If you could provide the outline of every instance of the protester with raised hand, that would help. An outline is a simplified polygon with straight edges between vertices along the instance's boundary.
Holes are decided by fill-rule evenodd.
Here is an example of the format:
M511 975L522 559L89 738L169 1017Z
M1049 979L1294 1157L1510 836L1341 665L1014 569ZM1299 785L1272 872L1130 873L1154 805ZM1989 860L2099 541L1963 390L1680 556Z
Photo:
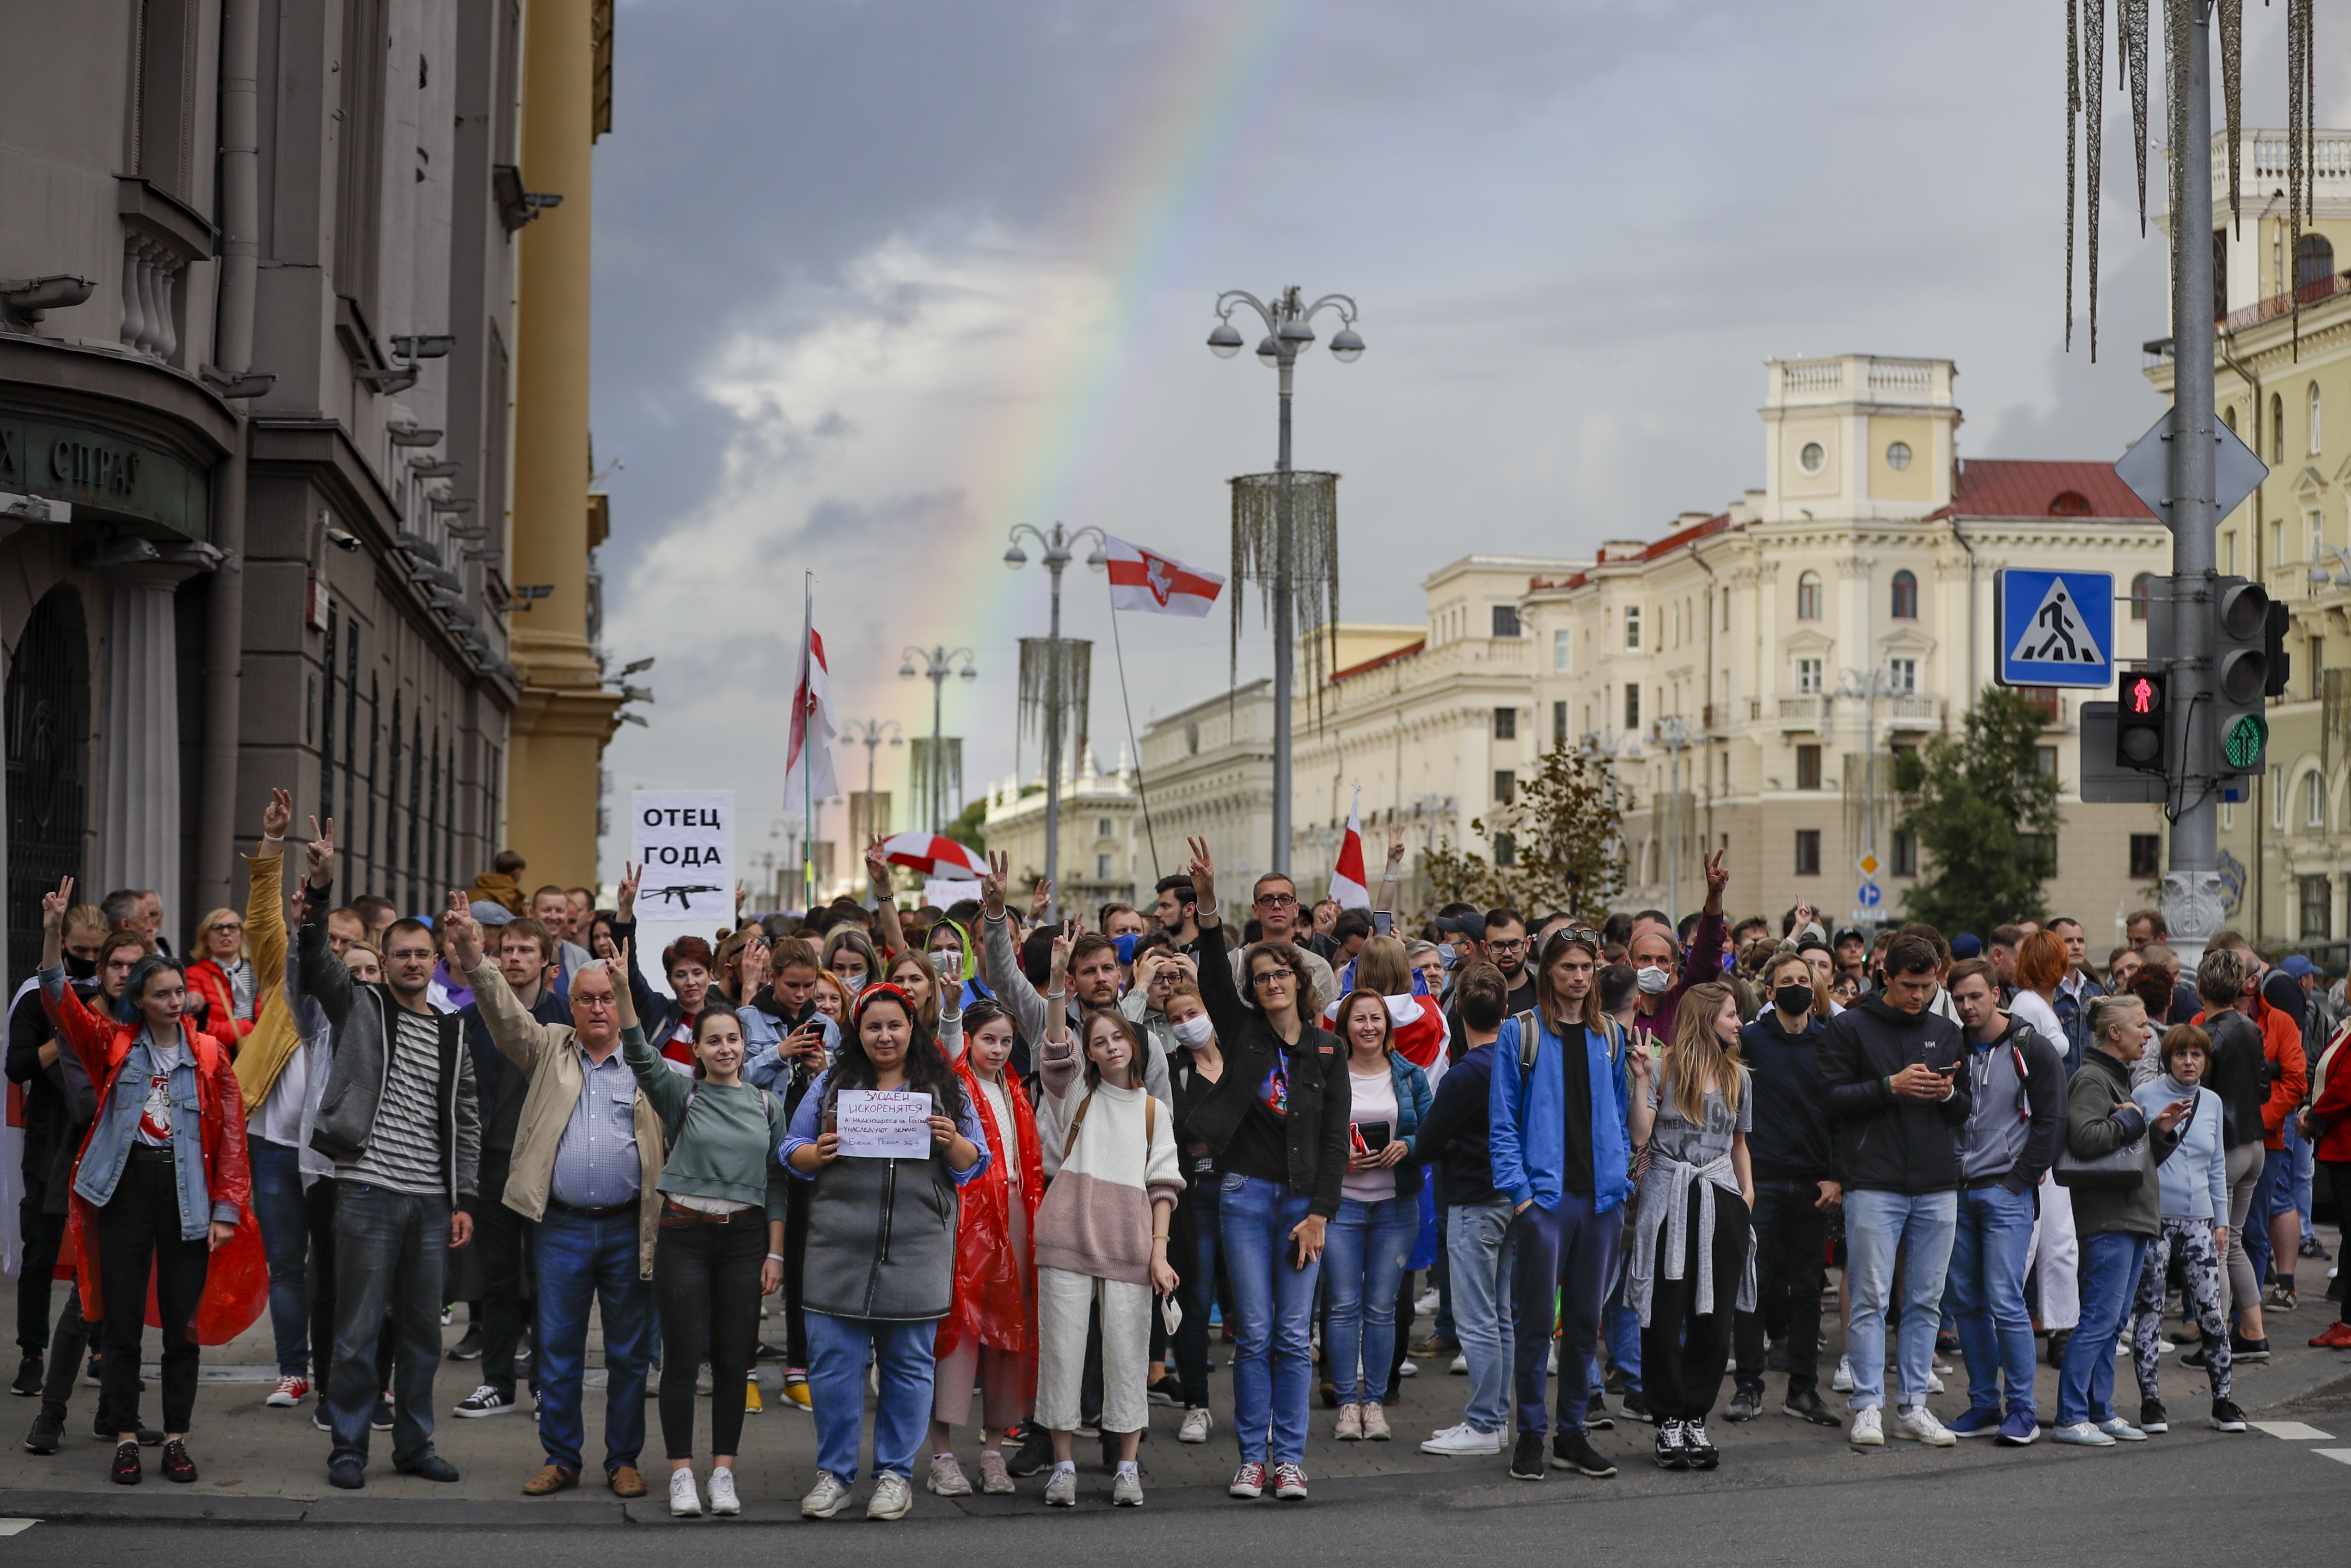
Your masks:
M120 1424L110 1478L122 1485L140 1482L140 1350L151 1277L160 1306L164 1479L192 1484L199 1476L186 1446L201 1360L193 1326L207 1284L209 1257L235 1236L251 1192L243 1111L226 1044L199 1032L185 1015L185 973L176 959L154 953L133 965L113 1018L94 1012L65 981L61 930L74 881L68 877L42 899L43 935L39 980L46 1010L62 1042L98 1092L98 1113L74 1167L70 1199L83 1262L78 1281L87 1314L103 1323L105 1402Z
M1047 1037L1051 1011L1019 963L1015 936L1005 909L1009 862L1008 855L990 854L988 873L981 878L983 971L994 995L1010 1009L1022 1038L1034 1043ZM1088 1008L1116 1008L1120 1000L1121 974L1114 940L1099 933L1085 933L1073 942L1069 968L1070 995L1056 1005L1063 1016L1073 1020ZM1143 1066L1145 1087L1166 1106L1173 1106L1164 1052L1151 1047Z
M659 1118L670 1148L656 1182L663 1201L653 1269L664 1347L659 1401L663 1435L672 1468L668 1497L673 1516L692 1517L702 1511L692 1465L696 1368L705 1351L712 1369L710 1511L720 1516L740 1512L734 1474L758 1328L758 1299L781 1288L788 1179L776 1154L787 1132L785 1109L770 1093L742 1081L746 1045L735 1007L714 1001L696 1018L697 1073L690 1079L675 1073L646 1041L624 992L617 995L622 1053L642 1093Z
M1298 950L1287 940L1270 940L1248 947L1241 957L1248 994L1242 995L1226 954L1227 935L1216 901L1213 861L1205 840L1192 839L1190 873L1200 921L1200 985L1223 1057L1223 1075L1190 1115L1187 1129L1225 1168L1218 1216L1237 1317L1233 1416L1241 1461L1228 1491L1245 1500L1263 1495L1270 1459L1277 1498L1301 1501L1309 1491L1303 1460L1311 1380L1311 1314L1328 1222L1338 1210L1348 1159L1349 1084L1341 1043L1311 1023L1311 981Z
M866 1366L876 1365L881 1386L872 1442L876 1484L866 1512L870 1519L895 1520L912 1510L911 1470L933 1407L936 1324L951 1310L959 1189L982 1173L990 1158L985 1133L956 1073L922 1025L911 998L885 982L861 993L836 1062L811 1086L794 1113L781 1152L793 1174L812 1184L805 1288L812 1389L819 1439L818 1479L800 1503L802 1517L832 1519L849 1504L858 1471ZM840 1095L852 1091L926 1093L931 1103L929 1150L921 1158L845 1153L836 1125Z

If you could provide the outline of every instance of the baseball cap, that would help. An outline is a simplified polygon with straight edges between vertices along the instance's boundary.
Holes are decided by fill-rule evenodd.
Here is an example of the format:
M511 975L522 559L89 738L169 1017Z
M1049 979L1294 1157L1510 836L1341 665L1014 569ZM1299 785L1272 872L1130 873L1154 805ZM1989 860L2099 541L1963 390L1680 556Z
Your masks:
M501 904L489 900L475 900L471 904L469 913L477 923L484 926L500 926L511 922L515 918L512 912Z
M2277 966L2281 971L2296 979L2321 974L2321 970L2314 961L2304 955L2297 953L2287 957Z
M1952 937L1949 943L1951 955L1956 961L1979 957L1982 950L1981 940L1974 934L1962 932Z

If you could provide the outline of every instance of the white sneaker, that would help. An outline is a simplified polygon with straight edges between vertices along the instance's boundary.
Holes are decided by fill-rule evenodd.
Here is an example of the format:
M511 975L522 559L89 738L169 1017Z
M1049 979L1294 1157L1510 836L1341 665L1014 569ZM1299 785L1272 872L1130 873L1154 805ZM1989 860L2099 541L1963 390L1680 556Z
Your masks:
M697 1396L707 1397L712 1393L714 1385L712 1370L708 1363L702 1363L697 1369L695 1383Z
M1449 1374L1457 1376L1466 1376L1468 1371L1468 1364L1465 1354L1457 1354L1451 1360L1448 1368Z
M933 1494L951 1497L970 1495L972 1489L953 1452L934 1453L930 1465L926 1486Z
M889 1521L903 1518L913 1508L914 1493L908 1480L893 1471L885 1471L878 1476L874 1491L869 1501L866 1517L870 1520Z
M740 1503L736 1490L732 1469L727 1467L716 1467L710 1473L707 1485L710 1513L718 1516L733 1516L740 1513Z
M1124 1461L1119 1464L1114 1477L1112 1500L1113 1506L1140 1507L1144 1501L1144 1492L1140 1482L1139 1467L1135 1461Z
M1399 1378L1407 1378L1416 1376L1418 1369L1416 1362L1410 1359L1405 1359L1399 1364L1398 1374Z
M1433 1289L1424 1291L1415 1301L1415 1310L1416 1316L1434 1317L1441 1303L1439 1293Z
M1836 1392L1850 1392L1854 1386L1853 1373L1849 1355L1841 1357L1832 1381L1833 1390Z
M1056 1464L1050 1476L1044 1492L1044 1502L1049 1507L1073 1508L1077 1505L1074 1462L1061 1462Z
M2116 1438L2087 1421L2055 1427L2051 1431L2052 1439L2057 1443L2090 1447L2107 1447L2115 1445Z
M1213 1429L1213 1417L1211 1411L1203 1407L1187 1409L1183 1417L1178 1434L1179 1442L1189 1444L1205 1443Z
M669 1509L674 1517L699 1517L703 1511L695 1477L690 1468L672 1470L669 1484Z
M803 1518L830 1519L839 1514L853 1499L852 1490L831 1472L820 1470L815 1483L800 1502L800 1511Z
M1928 1393L1937 1395L1943 1394L1946 1390L1945 1385L1940 1376L1930 1370L1928 1381Z
M1849 1442L1855 1446L1884 1446L1885 1440L1882 1424L1882 1413L1877 1407L1855 1411L1849 1432Z
M1925 1405L1907 1407L1896 1413L1893 1433L1895 1437L1938 1448L1956 1447L1958 1437L1942 1424Z
M1435 1455L1452 1457L1482 1457L1499 1455L1502 1450L1502 1437L1499 1431L1481 1432L1465 1422L1438 1432L1420 1444L1421 1451Z
M2125 1442L2146 1441L2147 1433L2123 1417L2117 1416L2097 1425L2098 1429L2116 1440Z

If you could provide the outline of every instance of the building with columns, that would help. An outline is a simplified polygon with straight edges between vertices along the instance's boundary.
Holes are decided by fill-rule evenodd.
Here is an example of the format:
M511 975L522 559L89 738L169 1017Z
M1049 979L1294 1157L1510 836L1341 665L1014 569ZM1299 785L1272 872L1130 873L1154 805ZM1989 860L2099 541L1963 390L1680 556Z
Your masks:
M1102 773L1090 746L1081 746L1077 756L1065 760L1061 784L1057 904L1063 910L1092 917L1099 906L1111 901L1132 903L1155 882L1140 821L1141 801L1130 759L1123 751L1114 773ZM983 829L989 852L1008 855L1015 896L1045 874L1045 781L1008 778L987 794Z
M1141 766L1137 774L1146 848L1156 844L1158 873L1146 878L1141 867L1134 877L1139 895L1150 893L1161 875L1179 874L1188 867L1187 841L1196 836L1207 842L1216 862L1227 909L1245 920L1250 885L1270 865L1273 790L1273 702L1270 680L1260 679L1149 721L1139 738Z
M157 889L176 946L205 908L243 899L237 858L273 784L338 826L341 893L378 892L414 909L482 869L505 836L519 714L566 712L571 790L531 774L534 801L584 799L584 839L529 851L533 877L585 881L593 870L594 711L608 732L620 695L582 696L578 666L594 667L585 390L587 149L609 93L610 0L110 0L82 6L13 5L0 79L0 649L5 649L6 921L12 974L30 961L41 888L73 874L85 898L121 886ZM533 273L530 225L566 220ZM549 367L533 358L533 337L564 340Z

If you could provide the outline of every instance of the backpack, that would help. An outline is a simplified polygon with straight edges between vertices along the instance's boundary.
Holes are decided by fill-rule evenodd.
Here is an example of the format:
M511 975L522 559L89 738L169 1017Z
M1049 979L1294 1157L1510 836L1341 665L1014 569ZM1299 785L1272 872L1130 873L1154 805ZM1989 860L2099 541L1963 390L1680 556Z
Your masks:
M1520 1030L1520 1096L1517 1113L1519 1121L1523 1125L1527 1097L1531 1091L1529 1077L1537 1059L1541 1033L1537 1010L1530 1008L1515 1015ZM1626 1046L1626 1036L1615 1017L1603 1012L1599 1025L1608 1060L1614 1064Z
M1091 1087L1072 1117L1063 1139L1063 1158L1066 1162L1068 1150L1074 1146L1077 1135L1094 1096L1094 1090ZM1150 1146L1155 1139L1155 1112L1158 1102L1156 1096L1145 1093L1146 1162Z

